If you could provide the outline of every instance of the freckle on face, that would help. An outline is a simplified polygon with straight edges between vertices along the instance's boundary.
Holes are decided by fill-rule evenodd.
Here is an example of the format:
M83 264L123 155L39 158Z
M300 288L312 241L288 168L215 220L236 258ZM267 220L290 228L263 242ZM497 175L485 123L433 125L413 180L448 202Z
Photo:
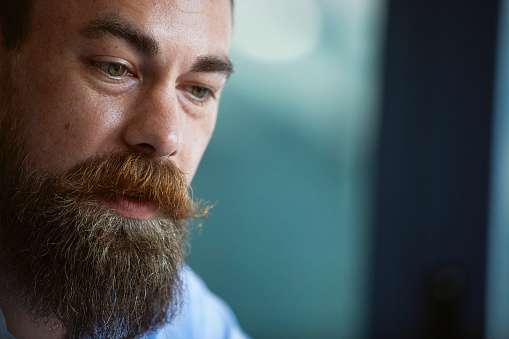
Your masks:
M34 2L33 33L19 54L18 66L14 72L18 75L15 85L20 94L19 101L28 130L34 131L27 142L33 156L32 163L49 172L56 172L70 167L77 162L99 153L123 150L132 150L134 146L125 141L125 131L136 129L142 143L148 144L152 141L143 141L145 134L154 130L155 122L161 125L168 124L168 106L148 102L145 97L158 98L155 89L170 93L175 90L175 84L189 63L204 54L228 54L231 30L231 19L223 14L230 11L230 0L193 0L193 11L175 11L175 6L184 9L192 5L190 1L178 0L107 0L63 2L56 0ZM91 87L89 77L90 67L77 57L77 50L86 44L78 30L103 13L116 13L134 23L148 34L152 34L161 47L161 57L151 60L140 57L130 49L126 55L127 45L119 40L109 39L102 42L100 54L127 59L139 70L156 65L150 72L166 79L164 89L160 82L152 88L145 87L132 91L127 95L108 95ZM191 180L214 129L216 108L204 118L196 119L185 115L182 110L176 112L182 115L182 144L180 150L172 159Z

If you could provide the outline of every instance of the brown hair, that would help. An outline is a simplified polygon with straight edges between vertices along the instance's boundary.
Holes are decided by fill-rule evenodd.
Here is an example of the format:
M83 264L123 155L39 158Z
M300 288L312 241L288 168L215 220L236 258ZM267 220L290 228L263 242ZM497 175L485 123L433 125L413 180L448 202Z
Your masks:
M30 21L30 13L32 0L0 0L0 26L3 39L3 45L7 48L16 48L22 43L26 35L28 25Z

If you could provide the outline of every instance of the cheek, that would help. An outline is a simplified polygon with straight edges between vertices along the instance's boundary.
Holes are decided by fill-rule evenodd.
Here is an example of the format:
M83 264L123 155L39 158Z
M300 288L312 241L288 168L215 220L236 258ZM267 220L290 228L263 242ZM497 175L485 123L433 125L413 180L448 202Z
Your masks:
M23 119L29 132L26 138L26 144L29 149L29 161L38 168L43 168L50 172L58 171L67 168L76 162L91 156L109 146L104 143L113 138L112 133L120 122L120 111L114 103L103 100L85 87L69 83L65 83L54 84L51 92L43 90L32 89L22 97Z
M88 86L83 75L83 71L72 54L57 53L58 48L51 45L44 48L34 43L27 43L10 66L15 105L19 110L26 132L25 145L29 167L45 170L50 173L65 169L77 162L102 151L107 151L113 148L111 142L116 139L112 135L121 122L120 112L124 111L121 100L114 101L104 95L100 95Z
M216 119L216 114L215 114L201 120L197 120L191 119L186 125L186 136L184 140L182 149L174 160L183 173L185 174L189 184L190 184L197 170L202 157L212 136L215 127Z

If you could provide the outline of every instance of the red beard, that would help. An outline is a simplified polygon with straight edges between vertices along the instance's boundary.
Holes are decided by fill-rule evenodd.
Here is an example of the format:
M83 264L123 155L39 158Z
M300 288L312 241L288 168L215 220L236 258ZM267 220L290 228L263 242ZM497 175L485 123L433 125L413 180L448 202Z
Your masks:
M0 79L0 154L2 161L0 165L0 252L0 297L38 323L64 332L70 337L117 338L134 338L159 327L171 318L178 309L181 284L179 277L185 259L188 219L205 216L207 208L201 209L191 199L185 177L173 163L157 161L140 154L126 153L102 155L82 162L64 173L54 176L44 175L26 167L26 152L23 146L23 134L31 132L23 130L23 123L17 120L15 100L7 76ZM105 205L103 198L108 196L124 196L151 200L159 206L160 213L152 219L144 220L125 218Z

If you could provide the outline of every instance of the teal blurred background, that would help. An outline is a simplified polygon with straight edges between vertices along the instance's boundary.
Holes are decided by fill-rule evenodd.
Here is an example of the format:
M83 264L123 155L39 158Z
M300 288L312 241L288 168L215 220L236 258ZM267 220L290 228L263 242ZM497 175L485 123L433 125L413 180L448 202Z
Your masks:
M383 0L236 0L234 41L231 55L236 70L223 94L216 131L193 184L195 197L217 203L201 230L195 229L192 236L190 264L212 289L230 304L246 332L256 338L362 338L367 335L371 249L372 196L374 176L374 150L377 134L380 88L380 54L385 10Z

